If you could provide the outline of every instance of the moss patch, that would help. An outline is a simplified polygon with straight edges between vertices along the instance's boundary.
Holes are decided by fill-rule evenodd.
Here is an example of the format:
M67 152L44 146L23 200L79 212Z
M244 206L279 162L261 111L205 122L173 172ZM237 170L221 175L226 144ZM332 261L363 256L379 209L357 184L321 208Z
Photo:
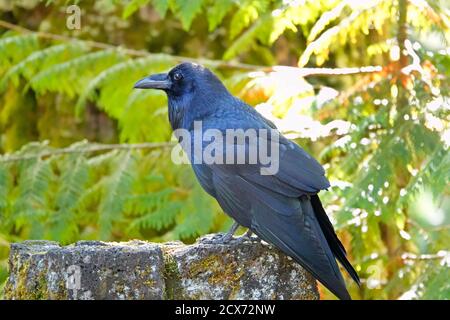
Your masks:
M163 251L163 260L164 266L163 271L163 275L165 282L165 286L164 297L168 300L181 299L183 295L181 285L180 283L181 279L180 274L177 263L172 255L167 251Z
M32 265L31 259L20 259L20 254L15 254L10 257L11 267L17 266L18 270L14 274L14 279L13 283L8 282L5 287L4 291L5 299L16 299L39 300L48 298L46 279L45 268L41 271L37 269L35 265Z
M222 255L214 254L191 264L188 274L189 278L195 279L200 273L208 273L210 274L207 280L210 285L220 285L230 290L230 298L234 295L232 294L240 289L240 280L245 272L234 260L229 261Z

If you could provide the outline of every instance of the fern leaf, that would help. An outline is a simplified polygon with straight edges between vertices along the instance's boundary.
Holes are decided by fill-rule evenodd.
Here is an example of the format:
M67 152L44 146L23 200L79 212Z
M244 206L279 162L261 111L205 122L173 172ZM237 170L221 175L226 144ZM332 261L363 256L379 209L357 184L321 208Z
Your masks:
M134 171L135 159L131 151L124 153L116 159L116 165L113 169L113 173L109 178L104 188L102 201L99 208L100 214L98 224L99 222L100 229L99 233L101 239L109 239L110 237L113 224L122 218L122 212L125 200L125 196L131 188L132 183L134 179Z
M138 218L133 220L133 221L130 225L129 230L149 229L153 229L159 231L172 225L175 221L180 209L184 204L180 202L170 202L161 207L157 210L153 212L149 213Z
M258 36L258 33L264 26L265 21L262 19L260 19L253 24L253 25L234 41L230 47L226 50L223 56L223 60L229 60L246 51L252 48L253 45Z
M162 18L164 18L169 8L169 1L171 0L152 0L152 3L155 9Z
M77 202L84 189L84 186L88 178L88 167L85 158L81 155L77 155L73 160L69 161L65 161L65 166L66 167L62 168L63 172L60 181L60 186L58 191L55 196L56 200L56 209L59 211L68 211L73 209L77 204Z
M129 17L141 7L146 5L151 1L149 0L131 0L125 7L123 12L121 17L125 19Z
M229 13L233 6L234 2L233 0L223 0L221 1L214 1L214 4L208 8L208 13L207 15L209 27L209 31L212 31L216 29L220 24L223 20L225 16Z
M146 194L132 195L126 197L127 202L126 206L126 211L131 213L131 215L143 215L149 212L153 211L158 208L169 200L169 196L173 194L174 190L171 188L164 188L163 190L152 192Z
M240 5L239 9L233 16L231 22L231 27L229 35L230 39L233 39L252 23L257 20L260 15L268 10L269 4L269 0L261 0L263 1L255 0L244 0Z
M144 92L132 92L129 96L123 109L119 122L120 130L120 141L135 142L144 141L153 142L166 141L170 140L171 134L170 126L167 125L167 116L166 97L160 92L152 90ZM147 126L150 121L153 126Z
M433 194L437 196L440 194L448 187L449 181L448 175L445 173L450 171L450 156L447 150L441 146L438 146L434 152L430 154L429 158L425 165L420 170L409 182L402 192L402 197L399 198L399 206L408 206L413 200L420 190L426 185L432 186Z
M8 205L8 191L10 187L10 176L9 169L6 165L2 164L0 164L0 220Z
M59 64L54 65L38 73L31 79L30 83L34 91L40 93L44 93L48 91L53 92L60 92L65 94L71 98L81 93L86 83L92 78L100 72L123 60L124 56L115 50L106 50L89 53ZM77 72L72 72L72 70L77 70Z
M27 225L31 227L31 233L38 237L41 233L40 224L34 223L34 224L29 221L36 221L46 215L48 211L46 204L46 195L49 185L50 180L52 176L52 172L49 161L38 160L20 164L22 165L18 186L18 191L19 195L14 204L13 211L15 212L11 218L14 222L17 229Z
M341 14L344 8L348 5L348 1L341 1L332 9L322 14L319 19L314 25L311 30L308 36L307 41L309 43L316 39L319 34L334 20L338 18Z
M298 60L298 66L301 67L305 66L309 61L310 57L315 53L317 57L317 65L322 65L327 57L328 55L330 45L336 40L337 36L341 34L345 37L349 38L351 32L354 38L354 33L356 29L359 31L362 28L367 28L368 20L379 18L371 13L369 16L368 12L375 8L382 0L375 0L375 1L358 5L359 9L355 8L349 16L345 18L337 25L328 29L308 45ZM358 23L360 17L366 23L359 23L357 28L353 28L352 27L354 23ZM316 33L322 28L319 24L316 29ZM390 17L383 17L384 20ZM343 40L338 43L342 44ZM382 12L377 15L382 15Z
M135 81L153 71L157 72L167 69L173 63L173 59L166 55L153 55L143 58L131 60L127 60L120 62L101 72L96 76L86 85L77 102L76 107L78 115L82 110L88 100L98 100L99 104L107 113L115 118L119 118L122 112L127 99L132 90L131 89ZM99 99L97 90L100 89L100 99Z
M182 25L185 30L189 30L193 20L202 10L204 0L173 0L174 5L177 15L181 19Z
M177 217L176 222L177 222L176 226L173 230L173 234L178 238L188 240L200 235L206 234L212 230L216 216L217 209L213 205L212 199L202 190L197 182L194 182L194 186L191 193L181 209L181 213Z
M38 49L39 45L36 34L14 35L9 34L11 33L5 33L7 34L0 38L0 75L4 73L10 66L15 64L20 61L25 57Z
M85 159L83 155L76 154L67 158L69 158L69 160L63 162L62 173L59 183L59 188L55 196L55 210L49 220L48 238L57 240L63 243L68 243L74 240L78 234L77 219L75 214L75 210L78 206L79 201L84 191L84 187L88 178L88 167Z
M65 43L49 47L32 53L8 70L8 71L1 80L0 85L0 89L5 89L7 82L11 80L16 87L18 84L18 80L21 75L28 80L32 79L34 75L52 66L53 65L61 63L69 59L80 55L88 50L87 46L82 42L77 42L73 43Z

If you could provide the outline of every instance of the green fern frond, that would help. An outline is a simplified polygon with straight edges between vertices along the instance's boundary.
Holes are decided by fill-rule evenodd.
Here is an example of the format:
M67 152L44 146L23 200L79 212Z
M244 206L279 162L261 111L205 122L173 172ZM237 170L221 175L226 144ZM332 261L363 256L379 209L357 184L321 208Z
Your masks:
M367 34L369 26L372 23L376 28L376 30L382 32L382 23L387 19L391 19L390 15L385 15L383 10L374 10L380 4L382 4L387 12L391 5L382 0L377 1L355 5L350 15L344 18L335 26L328 29L308 45L298 60L298 66L301 67L305 66L309 61L311 56L315 53L317 60L317 65L322 65L328 56L331 44L335 43L341 46L345 43L350 40L356 41L356 35L361 34L361 29L363 29L363 33ZM314 28L317 34L324 27L321 25L327 21L318 21ZM337 8L341 10L344 9L339 6Z
M234 1L232 0L224 0L220 1L214 1L212 5L208 7L208 13L207 15L209 27L209 31L212 31L216 29L220 24L233 7Z
M317 38L317 37L331 22L339 17L344 9L348 4L348 1L340 1L335 7L330 10L323 13L318 20L314 25L311 30L308 36L307 41L309 43L310 43Z
M149 142L166 141L170 140L171 134L171 129L167 122L167 100L165 96L162 92L151 90L144 92L133 91L128 97L128 99L123 107L123 111L119 120L119 126L121 130L120 135L120 140L130 142L148 141ZM153 130L156 126L160 130ZM148 126L148 123L152 123L152 126Z
M237 37L226 51L223 59L228 60L255 47L258 42L268 46L270 46L288 30L295 32L299 31L297 26L304 28L314 21L321 12L311 3L291 3L287 4L283 2L280 3L276 2L276 7L269 10L269 5L263 4L258 10L258 15L254 14L256 18L255 22L248 23L252 25L241 33L241 31L246 28L245 23L241 22L236 32L241 34ZM235 16L239 14L237 12Z
M2 37L0 39L0 76L13 65L34 51L38 50L39 46L38 39L35 34L15 34L7 33Z
M52 92L60 92L65 94L70 98L80 94L83 90L85 85L92 78L102 71L110 67L123 60L124 56L116 50L104 50L86 54L62 63L54 65L45 69L34 76L30 81L31 86L33 90L39 93ZM72 72L72 70L77 70L77 72Z
M443 257L442 259L435 262L428 262L428 266L423 274L425 278L420 284L419 294L421 299L428 300L448 300L450 297L450 285L448 280L450 276L450 269L447 262L445 261L446 257Z
M125 7L122 14L122 17L125 19L132 15L134 13L141 7L145 6L151 1L149 0L131 0Z
M10 68L0 81L0 89L5 88L8 81L11 81L16 87L18 84L19 76L23 76L25 79L29 80L39 72L56 64L62 63L68 59L78 56L87 51L88 49L83 42L76 42L74 43L65 43L51 46L31 53L22 60Z
M271 0L261 0L263 1L255 0L246 0L241 3L240 4L239 8L232 18L230 25L229 38L232 39L236 38L242 31L252 23L256 21L261 14L267 11L270 1Z
M107 113L115 118L119 118L122 112L127 99L132 90L133 85L137 80L151 72L156 72L164 70L170 67L173 63L173 59L166 55L153 55L133 60L127 60L120 62L109 68L101 72L88 83L79 98L76 107L78 114L82 109L88 100L98 100L99 104ZM97 90L100 90L100 96L98 96Z
M266 15L264 19L260 19L253 24L253 25L234 41L230 47L226 50L223 56L223 60L229 60L246 51L254 46L255 41L258 37L259 33L265 26L266 20L270 19L270 15Z
M169 187L161 190L144 194L132 195L126 197L125 211L130 212L131 215L143 215L149 212L153 211L158 208L163 204L169 201L169 197L174 193L174 189Z
M169 8L169 6L170 0L152 0L152 3L155 9L159 14L162 18L164 18Z
M202 10L202 5L203 7L204 0L172 0L171 3L176 14L180 18L182 25L185 30L189 30L193 20Z
M155 211L144 215L134 220L130 225L129 230L153 229L159 231L169 227L175 222L176 218L179 213L179 211L183 205L183 203L178 201L173 201L165 204Z
M48 229L48 238L58 240L64 243L68 243L74 240L78 234L77 219L75 210L79 207L79 201L84 192L84 188L88 179L88 166L83 155L76 154L68 157L71 159L64 161L60 169L62 174L59 180L59 188L55 195L55 210L49 218Z
M29 233L31 238L37 238L42 237L43 229L41 223L29 223L36 222L48 215L49 211L46 199L48 188L53 175L49 161L37 160L35 161L29 161L20 164L20 173L17 191L18 195L13 205L13 213L9 217L10 222L18 229L26 226L30 229Z
M211 231L214 225L217 211L213 204L213 200L203 191L198 183L194 181L194 185L190 194L183 206L180 213L176 218L176 227L172 230L175 237L179 239L192 239L200 235L204 235Z
M71 160L64 162L64 167L61 168L62 174L59 184L59 189L55 196L56 211L67 211L71 210L76 206L80 196L83 193L85 184L88 178L88 166L86 160L83 155L74 155Z
M399 206L408 207L410 203L412 203L416 195L426 186L431 188L435 196L442 194L442 191L448 188L449 180L448 173L450 169L450 156L447 150L441 146L438 146L435 151L431 153L427 161L424 165L412 178L404 189L401 197L400 197L398 202Z
M9 166L0 163L0 221L2 216L3 216L8 205L8 191L10 188L10 170Z

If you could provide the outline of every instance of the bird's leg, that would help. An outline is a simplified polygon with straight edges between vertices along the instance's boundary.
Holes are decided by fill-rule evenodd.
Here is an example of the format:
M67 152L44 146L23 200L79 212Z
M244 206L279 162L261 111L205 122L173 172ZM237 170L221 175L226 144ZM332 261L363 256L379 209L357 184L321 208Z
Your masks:
M249 228L246 232L246 233L239 237L237 239L241 241L260 241L259 237L255 235L254 234Z
M236 222L234 222L227 233L223 235L222 240L225 243L231 240L235 233L239 227L239 224Z
M201 240L202 242L212 244L225 244L229 242L233 237L234 234L239 227L239 224L235 221L229 230L229 231L224 234L216 234L214 237L210 238L206 238Z

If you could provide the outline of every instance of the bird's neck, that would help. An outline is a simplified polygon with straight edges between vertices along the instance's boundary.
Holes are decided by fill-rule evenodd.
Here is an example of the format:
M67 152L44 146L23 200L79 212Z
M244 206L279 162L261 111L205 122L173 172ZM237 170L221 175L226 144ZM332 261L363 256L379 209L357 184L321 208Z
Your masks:
M189 110L190 99L184 96L168 96L168 111L169 121L173 130L181 129L182 128L186 129L185 126L185 118L188 113L187 110Z
M173 130L180 129L185 129L189 131L193 130L194 121L201 121L219 111L220 108L228 105L227 100L233 97L226 91L221 93L217 93L213 95L208 92L198 92L197 94L176 96L169 96L168 102L169 120Z

